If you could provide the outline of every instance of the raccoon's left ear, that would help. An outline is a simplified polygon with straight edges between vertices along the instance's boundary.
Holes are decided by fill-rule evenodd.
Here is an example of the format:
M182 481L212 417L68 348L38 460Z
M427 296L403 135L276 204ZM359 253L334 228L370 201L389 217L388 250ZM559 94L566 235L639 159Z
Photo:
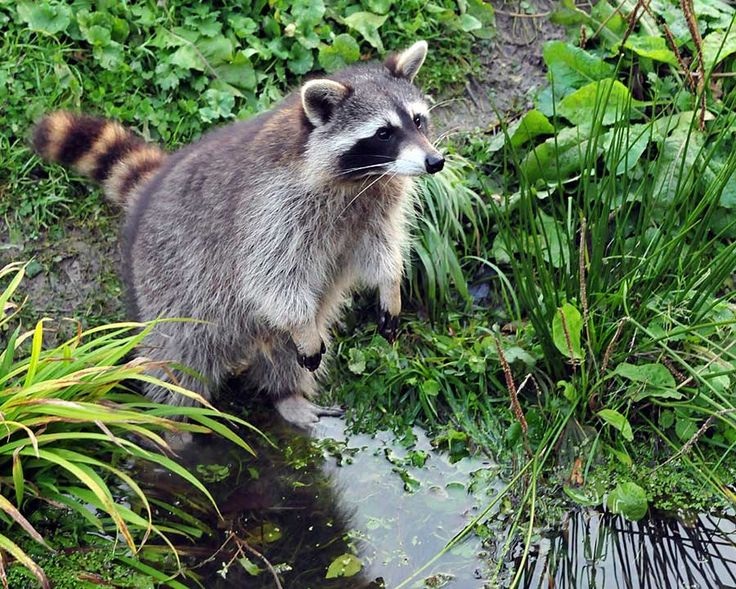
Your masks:
M404 78L411 82L414 78L421 67L426 57L428 50L428 45L426 41L422 40L415 43L412 46L400 53L389 56L384 63L384 64L395 77Z
M304 111L310 122L317 127L327 123L335 107L352 92L351 88L338 82L327 79L319 79L306 82L301 89L302 102Z

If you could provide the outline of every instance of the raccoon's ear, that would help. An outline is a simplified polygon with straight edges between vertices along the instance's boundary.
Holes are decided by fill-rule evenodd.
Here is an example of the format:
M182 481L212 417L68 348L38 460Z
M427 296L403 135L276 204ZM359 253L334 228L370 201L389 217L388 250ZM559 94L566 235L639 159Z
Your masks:
M384 64L395 77L404 78L411 82L414 78L421 67L426 57L428 49L428 45L426 41L422 40L415 43L412 46L400 53L389 56L384 63Z
M347 86L335 81L327 79L317 79L308 81L302 86L301 93L304 112L311 123L316 126L320 126L327 123L335 107L343 100L350 95L352 90Z

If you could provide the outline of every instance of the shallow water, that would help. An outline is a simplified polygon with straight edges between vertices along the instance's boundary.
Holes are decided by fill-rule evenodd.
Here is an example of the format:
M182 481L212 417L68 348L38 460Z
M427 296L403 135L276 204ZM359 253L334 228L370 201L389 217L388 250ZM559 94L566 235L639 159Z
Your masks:
M541 541L537 552L527 565L525 578L519 586L527 588L668 588L699 589L736 587L736 519L733 515L720 517L700 514L686 524L679 520L650 518L639 522L629 522L620 517L591 512L582 512L574 515L555 533Z
M284 587L307 589L396 587L413 572L438 554L450 539L472 519L485 500L501 483L495 478L496 466L477 459L466 458L452 464L445 454L435 452L423 431L417 428L411 452L387 433L346 437L341 419L323 419L311 439L277 423L261 424L279 446L280 451L261 443L255 459L220 443L188 446L186 455L215 474L220 466L226 467L229 478L209 484L226 520L222 536L211 544L217 548L231 530L266 557L271 565L280 572ZM418 577L420 584L425 580L433 586L450 588L481 587L486 563L480 540L474 537L438 559ZM235 544L231 545L199 573L206 588L271 588L276 586L268 570L253 577L237 560L223 572ZM345 553L357 556L361 572L348 578L326 579L329 566ZM247 559L265 569L258 557L248 552Z
M355 589L443 587L449 589L477 589L506 586L520 566L525 567L520 586L532 588L683 588L736 587L736 518L699 515L686 525L675 519L651 519L636 523L590 510L573 513L554 532L544 533L524 563L517 545L501 567L500 579L490 580L497 566L490 555L507 539L499 516L485 542L473 535L451 551L436 558L451 538L466 526L503 486L497 464L468 457L452 464L445 453L435 451L423 431L415 427L410 445L399 443L391 433L346 436L343 421L332 418L322 420L311 438L272 418L258 424L276 444L257 443L258 456L254 458L222 440L199 439L185 449L184 458L207 482L223 512L224 522L218 522L202 503L189 505L174 482L169 488L157 481L165 497L179 497L179 503L218 529L212 537L185 551L191 564L202 562L224 543L224 548L204 565L194 569L203 588L277 588L269 564L278 572L284 589ZM355 556L347 563L360 571L349 577L326 579L330 567L347 555ZM501 515L514 511L512 505L500 506Z

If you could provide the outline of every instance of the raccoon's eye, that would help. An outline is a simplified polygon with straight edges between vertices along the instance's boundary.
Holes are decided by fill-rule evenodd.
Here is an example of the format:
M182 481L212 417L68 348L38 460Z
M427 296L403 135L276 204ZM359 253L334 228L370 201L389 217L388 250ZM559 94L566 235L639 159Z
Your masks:
M381 140L386 141L392 138L393 133L393 129L390 127L382 127L376 132L376 136Z
M417 114L417 115L414 116L413 121L417 129L421 129L422 127L422 120L421 116Z

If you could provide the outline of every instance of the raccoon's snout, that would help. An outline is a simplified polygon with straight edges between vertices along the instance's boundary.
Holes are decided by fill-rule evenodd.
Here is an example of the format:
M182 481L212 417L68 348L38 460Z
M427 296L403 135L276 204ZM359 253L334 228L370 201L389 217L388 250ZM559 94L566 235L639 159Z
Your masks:
M425 160L425 167L427 172L431 174L435 174L443 169L445 160L441 154L437 153L428 155Z

